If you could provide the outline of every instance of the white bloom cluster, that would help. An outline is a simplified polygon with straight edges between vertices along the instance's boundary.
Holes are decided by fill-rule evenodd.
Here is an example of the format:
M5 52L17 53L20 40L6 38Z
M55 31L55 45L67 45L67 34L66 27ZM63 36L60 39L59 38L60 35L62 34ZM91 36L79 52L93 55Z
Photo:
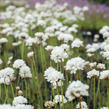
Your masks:
M64 79L64 77L62 73L60 72L59 72L53 68L51 67L50 67L45 71L44 75L45 79L52 84L55 89L58 85L59 86L63 85L62 79L63 81Z
M37 32L36 34L35 32L35 37L37 44L40 44L44 46L46 45L46 40L48 39L48 35L41 32Z
M31 52L28 52L27 54L28 59L29 58L33 57L34 53L32 50Z
M83 101L81 102L81 104L79 103L76 106L77 109L80 109L80 107L81 107L81 109L88 109L87 103ZM81 106L80 106L81 105Z
M109 79L109 70L105 70L101 72L100 73L100 79Z
M20 69L22 66L26 65L24 61L22 59L18 59L14 62L13 67L13 68Z
M97 42L100 37L100 35L99 34L95 34L94 37L94 42Z
M68 7L67 3L64 3L62 7L58 4L56 4L56 1L46 0L43 4L39 3L36 3L35 8L34 10L30 9L27 12L25 7L21 7L9 6L7 7L5 13L4 11L0 13L0 19L4 20L8 19L12 20L11 24L9 24L6 22L1 25L0 25L2 29L1 32L1 34L13 37L19 41L17 42L21 41L21 43L18 43L16 42L11 45L16 46L17 46L22 43L22 39L23 40L26 42L26 46L31 46L34 44L40 44L44 46L48 44L46 42L48 38L55 37L60 41L64 41L66 43L70 41L73 41L73 34L71 33L76 33L78 32L77 27L78 29L78 25L73 23L76 21L85 19L84 18L84 12L89 9L86 7L81 7L83 8L78 7L74 7L73 11L69 10L68 11L67 5ZM42 28L41 32L40 30L38 31L34 34L32 34L31 30L36 30L36 28L38 28L40 27ZM5 37L5 39L0 39L0 43L5 43L8 41ZM69 27L70 26L65 26L66 23L70 23L73 24ZM58 19L62 17L63 21L59 21Z
M69 46L67 45L63 45L59 46L56 46L52 48L51 55L50 54L51 60L55 61L55 63L61 62L65 61L63 60L69 57L68 56L67 52L69 48Z
M69 29L68 27L68 33L77 33L78 31L78 25L77 24L73 24Z
M81 39L76 38L71 45L73 49L74 48L76 48L74 47L78 48L82 46L83 46L83 41L79 40Z
M13 108L12 107L10 104L1 104L0 107L0 109L15 109Z
M85 60L80 57L76 57L74 58L73 58L67 61L66 66L66 70L70 70L71 72L69 73L73 74L74 73L75 74L77 70L83 70L84 69L86 64Z
M102 51L100 52L102 56L108 60L109 60L109 38L108 38L104 40L105 41L101 43L101 47Z
M109 51L104 51L106 52L101 52L102 56L108 60L109 60Z
M88 56L91 57L95 54L93 53L100 49L101 45L100 47L100 43L94 43L92 44L88 44L86 47L86 51Z
M8 42L7 38L0 38L0 44L7 43Z
M100 76L100 72L94 69L90 71L87 73L87 78L99 77Z
M62 104L67 103L67 101L65 97L63 96L65 95L56 95L53 100L54 104L61 103Z
M51 53L51 51L52 51L54 47L49 45L46 47L45 48L46 50Z
M15 97L13 101L13 105L7 104L2 104L0 105L0 109L33 109L35 108L31 105L26 105L27 101L27 99L22 96L17 96L19 97Z
M18 59L14 62L13 66L14 68L19 69L19 74L21 78L31 78L32 76L30 68L26 65L25 61L21 60L23 59Z
M102 33L104 40L101 44L101 49L102 51L100 53L102 56L108 60L109 60L109 26L105 26L99 31L100 33L101 35Z
M75 100L73 99L78 98L82 96L88 96L89 95L88 92L89 86L85 84L84 85L81 81L77 80L78 81L73 81L68 87L65 95L68 99L70 101Z
M29 37L29 38L25 40L26 44L26 46L32 47L31 46L37 43L37 40L34 38Z
M97 65L97 69L101 70L105 69L105 64L99 63Z
M8 67L6 68L5 68L1 70L0 71L0 84L4 84L8 85L13 81L14 77L14 70L12 68Z
M88 7L84 6L86 7L81 8L77 6L75 6L74 9L73 8L75 15L76 13L77 18L82 19L80 20L84 20L84 14L83 13L87 11L88 11Z
M108 38L109 36L109 26L103 26L102 29L100 29L99 33L103 35L103 38Z
M91 44L88 44L86 47L86 51L89 53L93 53L97 51L99 48L100 50L100 43L95 43Z
M20 105L12 106L12 109L33 109L35 108L31 105L27 105L21 104L23 105L18 104ZM11 109L11 108L10 107L10 109Z
M59 33L58 40L64 41L62 42L68 43L69 41L73 41L73 36L70 34L65 33L61 33L60 35Z
M13 105L23 104L27 104L27 99L22 96L19 96L15 97L13 101Z
M20 69L19 74L21 78L32 78L32 76L31 71L29 67L25 65L26 66L22 66Z
M89 64L91 68L92 68L96 67L97 63L98 62L92 62Z
M19 46L21 43L21 41L17 41L19 42L14 42L11 44L15 47Z

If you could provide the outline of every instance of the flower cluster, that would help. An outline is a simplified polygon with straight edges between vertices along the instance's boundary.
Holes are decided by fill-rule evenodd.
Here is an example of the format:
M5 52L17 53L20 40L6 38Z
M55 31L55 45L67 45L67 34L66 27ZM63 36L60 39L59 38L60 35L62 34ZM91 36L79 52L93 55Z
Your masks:
M64 59L68 58L68 54L67 51L69 50L69 46L67 45L66 45L62 44L64 45L53 47L52 46L51 55L50 56L51 60L55 61L55 63L63 62L64 60ZM50 47L49 49L51 49Z
M60 72L51 67L50 67L45 71L44 75L45 79L52 84L55 89L57 86L62 86L63 84L62 80L64 80L64 75Z
M77 80L78 81L73 81L68 87L66 93L66 97L67 97L69 101L71 101L82 96L88 96L89 95L88 92L89 86L85 84L84 85L81 81Z
M73 74L74 72L74 75L77 71L78 70L84 70L86 64L85 60L80 57L77 57L73 58L67 61L66 66L65 65L66 70L70 70L71 72L69 73Z
M22 59L18 59L14 62L13 67L19 69L19 74L21 78L31 78L32 77L31 70L30 69Z
M13 69L9 67L6 68L1 70L0 71L0 84L4 84L8 85L13 81L15 80L14 73L14 69Z

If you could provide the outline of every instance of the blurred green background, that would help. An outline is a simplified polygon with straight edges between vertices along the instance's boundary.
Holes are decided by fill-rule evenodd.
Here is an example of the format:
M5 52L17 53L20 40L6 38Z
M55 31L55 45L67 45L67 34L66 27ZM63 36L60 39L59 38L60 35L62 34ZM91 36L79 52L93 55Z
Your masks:
M109 6L109 0L88 0L91 1L98 3L102 3L101 4L103 3Z

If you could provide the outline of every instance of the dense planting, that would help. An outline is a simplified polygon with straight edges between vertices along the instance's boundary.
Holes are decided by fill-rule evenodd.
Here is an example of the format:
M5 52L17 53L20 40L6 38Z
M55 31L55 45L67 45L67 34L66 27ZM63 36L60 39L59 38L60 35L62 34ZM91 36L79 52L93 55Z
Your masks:
M87 26L84 22L88 20L92 16L87 16L90 9L86 6L78 7L80 6L73 6L73 9L69 9L67 3L61 4L56 3L56 1L48 0L42 4L36 3L34 9L30 9L28 6L24 7L18 7L10 5L0 12L0 109L57 109L108 109L109 105L109 41L109 28L108 24L103 26L101 29L95 32L87 30Z

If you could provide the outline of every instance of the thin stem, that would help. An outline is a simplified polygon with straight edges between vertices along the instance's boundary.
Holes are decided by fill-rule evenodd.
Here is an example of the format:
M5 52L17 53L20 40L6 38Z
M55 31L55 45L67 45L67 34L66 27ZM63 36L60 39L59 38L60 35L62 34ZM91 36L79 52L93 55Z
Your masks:
M94 99L93 102L93 109L95 109L95 102L96 104L95 95L95 77L94 79L94 83L93 94Z
M21 51L21 56L23 60L24 57L24 48L25 44L23 39Z
M11 87L13 98L15 97L14 94L14 90L12 85L11 83Z

